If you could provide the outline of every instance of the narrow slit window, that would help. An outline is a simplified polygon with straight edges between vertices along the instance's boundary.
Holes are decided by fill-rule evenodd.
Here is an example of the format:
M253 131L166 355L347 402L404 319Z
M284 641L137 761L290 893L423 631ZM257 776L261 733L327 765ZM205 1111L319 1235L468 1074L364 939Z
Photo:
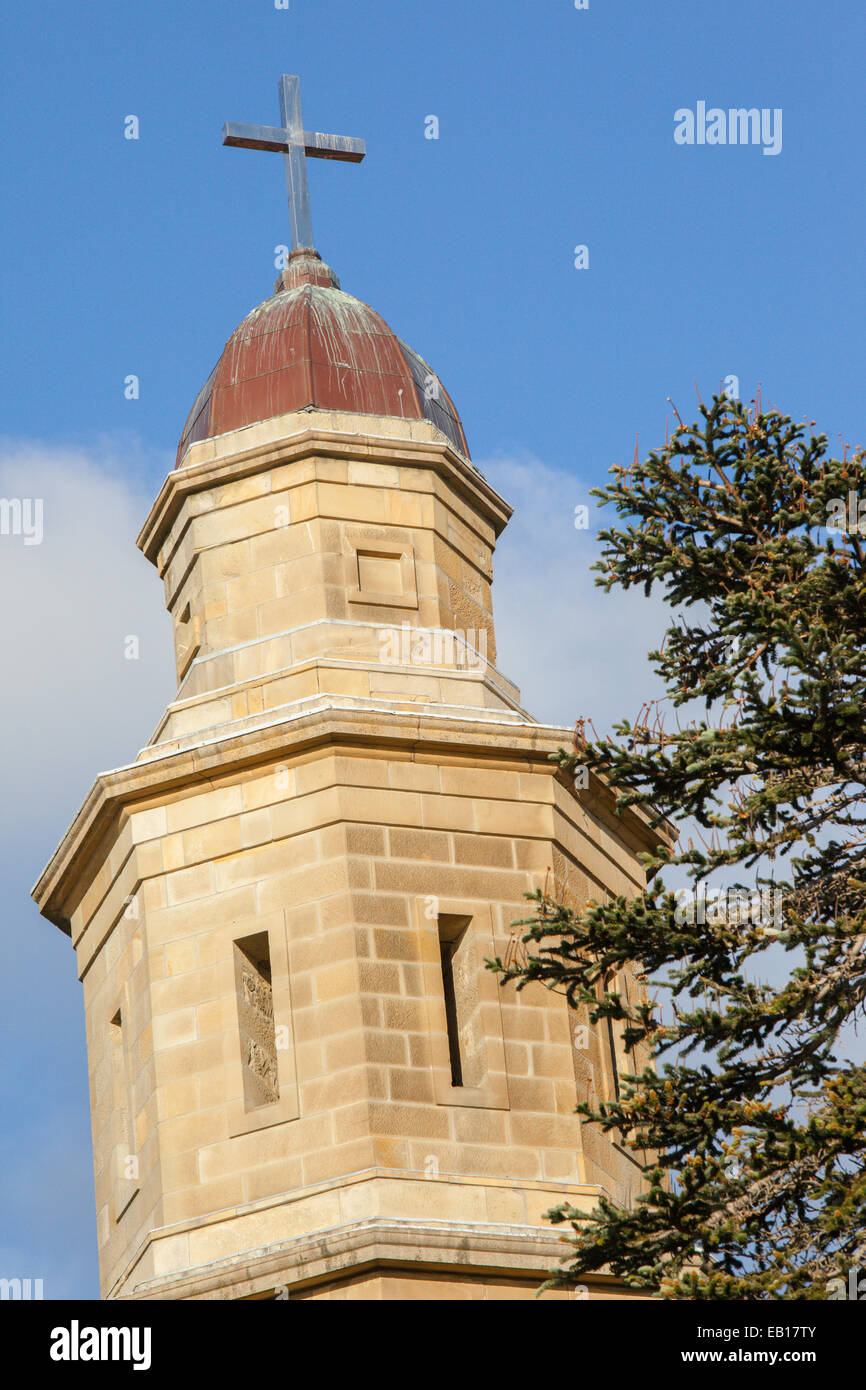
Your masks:
M486 1057L477 966L470 927L471 917L440 915L438 922L443 989L452 1083L454 1087L475 1087L481 1085L486 1073Z
M111 1020L110 1038L113 1107L118 1119L118 1126L121 1131L120 1140L128 1139L129 1120L125 1068L125 1055L122 1013L119 1009Z
M613 1021L609 1016L606 1020L607 1024L613 1097L617 1102L620 1098L619 1067L618 1054L614 1029Z
M606 1018L609 1048L611 1076L612 1100L621 1100L620 1075L634 1071L636 1060L633 1049L626 1050L624 1036L628 1022ZM602 986L605 992L618 992L624 997L627 1007L630 1000L627 974L618 977L612 974L607 975Z
M235 977L245 1109L251 1110L279 1101L279 1083L269 940L266 932L235 941Z
M440 936L440 949L449 1051L451 1068L452 1085L458 1087L463 1086L463 1077L454 982L454 968L453 959L456 943L442 940Z
M111 1020L109 1032L109 1043L114 1134L114 1208L115 1220L119 1220L138 1190L139 1163L133 1139L132 1106L122 1011L118 1010Z

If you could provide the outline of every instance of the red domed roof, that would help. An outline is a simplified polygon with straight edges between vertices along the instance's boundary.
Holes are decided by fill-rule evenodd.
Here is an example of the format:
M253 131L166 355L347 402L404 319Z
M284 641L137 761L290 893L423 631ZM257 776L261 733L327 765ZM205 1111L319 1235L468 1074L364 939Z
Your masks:
M192 443L274 417L307 408L431 420L465 456L470 456L460 420L448 393L425 362L396 336L375 310L340 290L337 278L313 251L292 252L288 266L277 279L274 295L252 311L236 329L190 411L178 449L177 466Z

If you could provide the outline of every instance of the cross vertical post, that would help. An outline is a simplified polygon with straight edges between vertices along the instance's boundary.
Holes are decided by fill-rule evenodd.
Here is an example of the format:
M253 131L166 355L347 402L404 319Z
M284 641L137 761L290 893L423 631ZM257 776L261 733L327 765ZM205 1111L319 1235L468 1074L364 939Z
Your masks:
M279 84L279 95L282 126L277 128L229 122L223 128L223 145L279 152L284 155L290 218L292 249L314 249L306 160L307 156L359 163L366 155L365 143L362 139L304 131L303 124L299 76L282 75Z
M302 247L312 249L314 245L305 149L303 142L303 126L299 77L282 75L279 85L279 94L282 125L286 132L288 149L284 157L293 249Z

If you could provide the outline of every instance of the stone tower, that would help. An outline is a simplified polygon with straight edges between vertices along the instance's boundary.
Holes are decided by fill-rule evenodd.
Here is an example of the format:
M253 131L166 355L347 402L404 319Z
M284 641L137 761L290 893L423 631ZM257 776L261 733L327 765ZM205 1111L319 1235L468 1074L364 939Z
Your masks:
M615 815L604 784L573 788L548 759L572 734L534 721L497 667L491 599L492 553L511 511L472 463L458 414L436 375L369 307L345 293L314 251L297 249L269 297L234 332L190 413L177 456L138 540L160 574L174 627L179 691L137 760L99 777L33 893L42 913L71 936L84 989L102 1289L105 1298L529 1298L563 1252L564 1237L541 1214L565 1198L592 1208L601 1192L629 1204L639 1173L630 1155L573 1115L577 1100L612 1095L622 1046L610 1029L587 1029L555 993L501 987L483 961L514 949L525 893L544 883L571 900L640 890L638 852L652 841L645 819ZM603 1278L590 1286L590 1298L624 1293Z

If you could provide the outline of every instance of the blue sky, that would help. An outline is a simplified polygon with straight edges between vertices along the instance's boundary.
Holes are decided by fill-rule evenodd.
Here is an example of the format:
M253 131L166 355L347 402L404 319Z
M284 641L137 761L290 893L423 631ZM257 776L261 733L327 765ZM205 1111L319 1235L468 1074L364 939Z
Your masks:
M158 579L134 549L134 536L166 471L192 400L237 322L272 290L274 247L289 239L282 166L278 156L221 147L225 119L276 124L279 74L300 73L306 127L366 138L369 156L361 166L312 162L310 176L317 245L348 291L371 303L439 372L461 411L474 458L518 510L497 555L497 616L502 669L522 682L527 704L543 719L629 715L641 701L646 618L634 605L597 595L586 576L593 542L573 531L573 510L610 465L662 439L670 395L684 418L730 374L793 416L814 418L832 438L863 442L864 10L852 0L640 4L595 0L579 12L571 0L443 0L434 4L294 0L281 11L269 0L154 0L138 7L93 0L86 8L22 6L6 11L2 116L5 369L0 377L0 493L46 497L46 543L28 550L0 540L7 648L0 714L7 817L0 852L3 883L0 1276L45 1277L48 1296L97 1293L81 997L67 940L37 917L28 890L99 769L134 758L171 695L171 642ZM755 146L677 146L673 112L698 105L782 109L783 150L773 158ZM116 656L125 632L145 635L135 671ZM123 139L124 118L139 116L140 140ZM124 399L124 377L140 377L140 399ZM589 269L574 269L575 245L589 247ZM427 116L439 117L439 140L424 139Z

